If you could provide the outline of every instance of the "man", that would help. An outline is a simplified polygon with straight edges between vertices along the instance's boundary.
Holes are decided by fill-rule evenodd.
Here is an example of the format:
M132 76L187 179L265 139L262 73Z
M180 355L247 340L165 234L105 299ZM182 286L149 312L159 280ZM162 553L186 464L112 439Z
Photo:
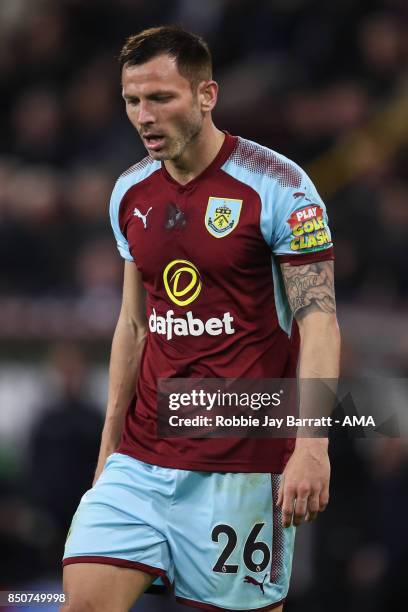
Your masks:
M122 306L112 345L108 406L94 486L85 495L74 518L64 556L64 589L69 598L68 611L126 612L157 576L174 583L177 600L207 610L280 610L288 589L296 524L313 519L328 503L329 469L326 439L251 439L161 438L157 436L156 395L158 378L279 378L296 376L298 345L297 327L292 321L289 305L300 329L301 346L299 374L302 378L334 378L338 375L339 341L333 287L332 248L324 206L310 180L300 168L286 158L255 143L221 132L213 123L211 113L217 101L218 85L212 78L211 57L203 39L175 27L159 27L142 32L127 40L120 57L123 93L127 114L150 155L120 176L112 195L110 213L118 248L125 261Z

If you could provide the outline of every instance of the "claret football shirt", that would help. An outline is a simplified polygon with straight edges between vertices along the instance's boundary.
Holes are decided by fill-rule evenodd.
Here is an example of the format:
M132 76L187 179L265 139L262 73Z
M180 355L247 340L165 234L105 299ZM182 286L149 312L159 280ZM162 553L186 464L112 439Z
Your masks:
M218 438L160 438L157 434L156 405L157 382L159 378L247 378L252 379L296 377L299 340L284 289L279 264L286 261L294 265L332 259L332 246L325 208L312 182L301 168L283 156L254 142L227 134L217 157L200 175L185 185L181 185L171 177L162 163L147 157L125 172L118 180L113 191L110 207L111 222L120 253L124 259L134 262L141 274L147 295L148 334L142 357L134 398L129 406L119 451L151 464L191 470L246 472L281 472L295 446L292 439Z

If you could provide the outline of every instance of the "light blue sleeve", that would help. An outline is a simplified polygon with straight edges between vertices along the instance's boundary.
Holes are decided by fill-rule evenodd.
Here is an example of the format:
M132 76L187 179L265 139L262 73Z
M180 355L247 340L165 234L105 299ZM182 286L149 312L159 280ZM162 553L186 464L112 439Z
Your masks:
M109 211L110 213L110 220L120 255L126 260L130 261L134 261L129 249L129 245L120 228L119 221L119 210L121 202L126 191L124 192L121 179L119 179L116 184L111 195Z
M302 182L298 188L282 186L275 184L269 198L264 199L261 217L261 231L276 256L296 256L323 251L332 247L331 237L326 208L313 183L306 173L298 167L302 175Z
M117 181L113 190L110 202L110 218L112 227L117 244L118 249L121 255L125 260L134 261L130 251L128 243L120 228L119 217L120 205L127 191L137 184L148 178L148 177L161 168L161 162L154 160L147 156L122 174Z

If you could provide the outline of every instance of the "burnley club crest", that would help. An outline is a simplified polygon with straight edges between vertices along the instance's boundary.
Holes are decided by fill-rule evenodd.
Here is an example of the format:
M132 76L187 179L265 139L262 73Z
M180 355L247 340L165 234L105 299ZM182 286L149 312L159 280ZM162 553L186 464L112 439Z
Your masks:
M218 239L226 236L232 232L238 224L242 205L242 200L214 197L210 197L208 203L205 218L205 225L210 234Z

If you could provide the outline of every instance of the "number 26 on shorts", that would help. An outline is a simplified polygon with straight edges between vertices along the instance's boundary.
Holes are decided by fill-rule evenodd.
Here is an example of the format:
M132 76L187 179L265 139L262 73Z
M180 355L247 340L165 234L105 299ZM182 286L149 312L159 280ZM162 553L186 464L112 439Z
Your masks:
M262 541L255 541L266 523L256 523L247 537L243 549L243 561L247 569L252 572L259 572L264 570L269 564L271 557L270 549L267 543ZM212 531L212 542L218 542L221 534L227 535L227 541L222 552L219 556L215 564L212 568L214 572L231 573L237 573L240 565L227 563L228 559L234 551L238 541L237 533L232 526L225 524L217 524ZM261 560L257 554L258 562L254 562L254 554L258 551L262 554Z

